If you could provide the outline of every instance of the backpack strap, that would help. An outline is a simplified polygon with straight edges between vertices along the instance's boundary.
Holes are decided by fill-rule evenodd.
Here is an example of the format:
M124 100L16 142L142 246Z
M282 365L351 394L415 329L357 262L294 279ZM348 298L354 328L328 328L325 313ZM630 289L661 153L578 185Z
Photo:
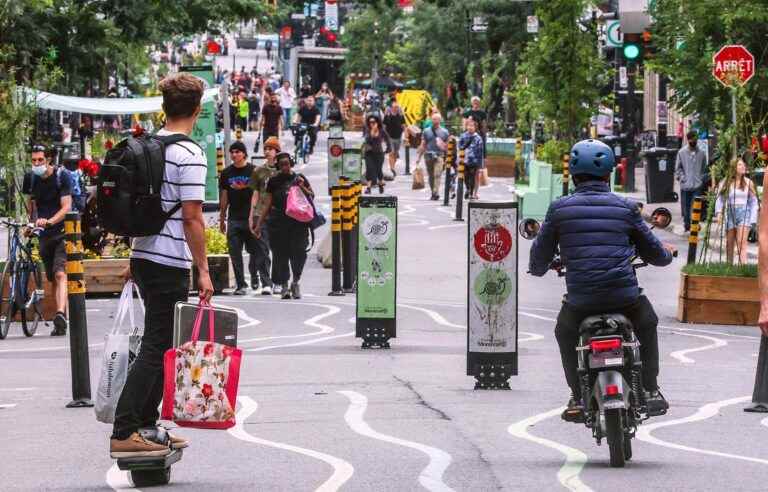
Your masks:
M180 133L175 133L170 135L159 135L155 134L153 137L161 141L166 147L183 141L187 141L192 143L199 147L197 143L187 135Z

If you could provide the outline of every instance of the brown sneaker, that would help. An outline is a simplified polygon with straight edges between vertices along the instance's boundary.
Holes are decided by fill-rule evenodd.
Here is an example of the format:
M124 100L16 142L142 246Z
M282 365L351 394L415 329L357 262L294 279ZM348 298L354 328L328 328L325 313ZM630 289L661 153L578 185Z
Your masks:
M136 457L159 456L164 456L169 454L172 450L167 446L161 445L144 439L138 432L134 432L126 440L110 439L110 456L113 458L127 458Z
M189 447L190 442L189 440L180 436L175 435L168 432L167 435L168 435L171 449L181 449Z

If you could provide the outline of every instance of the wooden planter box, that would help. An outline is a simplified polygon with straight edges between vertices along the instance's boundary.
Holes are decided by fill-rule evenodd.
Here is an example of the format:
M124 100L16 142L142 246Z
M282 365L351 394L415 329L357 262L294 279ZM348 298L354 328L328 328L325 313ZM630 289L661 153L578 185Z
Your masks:
M123 276L124 269L129 266L130 260L127 258L105 258L97 259L83 260L84 273L84 277L86 285L86 292L89 294L112 294L121 292L125 283Z
M488 155L485 161L486 167L488 170L488 175L491 177L516 177L515 162L514 156L510 155Z
M758 320L760 306L758 280L756 277L734 277L690 275L681 272L677 318L680 322L693 323L738 325L756 326Z
M229 255L208 255L208 263L209 271L215 294L221 294L224 289L230 288ZM190 290L197 291L198 281L197 282L198 275L197 268L193 266L192 277L192 284ZM247 264L244 266L247 268Z

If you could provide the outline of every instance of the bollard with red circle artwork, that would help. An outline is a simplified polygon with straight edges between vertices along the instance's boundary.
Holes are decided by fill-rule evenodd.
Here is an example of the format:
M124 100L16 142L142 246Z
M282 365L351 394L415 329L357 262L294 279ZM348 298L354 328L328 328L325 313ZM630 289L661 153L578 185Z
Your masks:
M517 374L517 321L518 281L517 268L518 248L516 235L518 215L517 202L469 202L468 255L467 374L476 378L475 389L509 389L509 377Z

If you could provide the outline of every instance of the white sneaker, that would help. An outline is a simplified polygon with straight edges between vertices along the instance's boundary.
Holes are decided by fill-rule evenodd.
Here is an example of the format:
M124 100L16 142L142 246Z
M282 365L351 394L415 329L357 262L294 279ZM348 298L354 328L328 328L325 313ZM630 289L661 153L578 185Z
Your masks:
M270 286L264 286L261 290L261 294L264 295L272 295L272 287Z

